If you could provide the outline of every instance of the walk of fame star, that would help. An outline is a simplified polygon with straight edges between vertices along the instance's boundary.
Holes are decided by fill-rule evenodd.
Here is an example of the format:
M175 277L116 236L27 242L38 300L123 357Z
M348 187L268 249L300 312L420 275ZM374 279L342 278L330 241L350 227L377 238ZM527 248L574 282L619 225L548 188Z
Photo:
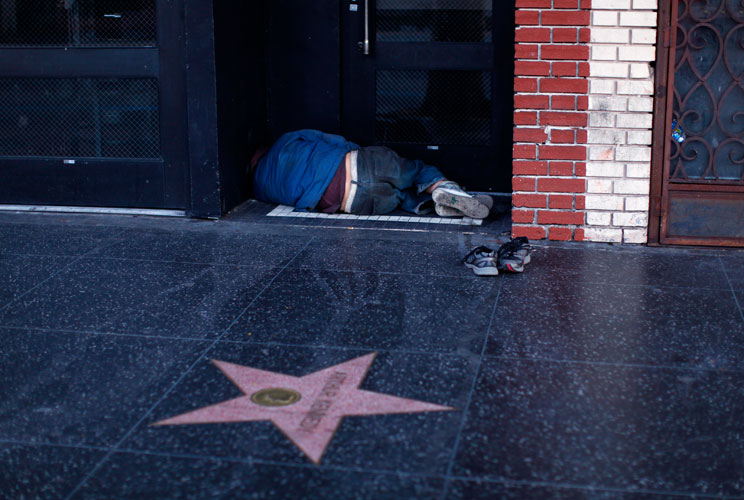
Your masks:
M318 464L344 416L354 416L443 411L450 411L454 408L358 389L377 353L373 353L300 377L296 377L215 360L213 362L245 395L170 418L152 424L156 426L259 421L269 420L314 462Z

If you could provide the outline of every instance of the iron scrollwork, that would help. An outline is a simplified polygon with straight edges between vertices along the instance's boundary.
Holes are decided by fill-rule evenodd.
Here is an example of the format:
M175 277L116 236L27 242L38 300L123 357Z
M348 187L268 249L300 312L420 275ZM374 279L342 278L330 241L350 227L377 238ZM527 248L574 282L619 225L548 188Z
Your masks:
M674 116L686 132L688 140L681 144L672 141L670 180L674 182L744 184L744 0L679 0L675 69Z

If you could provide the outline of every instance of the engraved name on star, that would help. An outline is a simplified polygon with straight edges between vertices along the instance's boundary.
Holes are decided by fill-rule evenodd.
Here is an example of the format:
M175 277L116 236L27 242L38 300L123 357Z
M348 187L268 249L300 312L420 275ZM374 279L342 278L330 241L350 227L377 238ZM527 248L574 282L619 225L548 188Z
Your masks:
M297 377L215 360L211 361L242 391L243 396L185 413L154 423L155 426L261 421L270 421L282 432L315 464L319 463L344 416L356 416L444 411L451 411L455 408L358 389L375 357L375 352L301 377Z

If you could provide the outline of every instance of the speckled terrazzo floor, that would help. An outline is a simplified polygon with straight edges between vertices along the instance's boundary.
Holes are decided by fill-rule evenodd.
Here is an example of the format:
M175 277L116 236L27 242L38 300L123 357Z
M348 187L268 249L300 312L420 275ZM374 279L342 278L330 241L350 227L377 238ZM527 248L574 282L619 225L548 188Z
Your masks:
M461 257L475 244L498 244L500 231L413 231L395 226L354 228L265 223L249 218L214 221L73 215L0 214L0 498L6 499L398 499L549 499L744 498L744 251L563 244L539 244L525 274L478 279L460 264Z

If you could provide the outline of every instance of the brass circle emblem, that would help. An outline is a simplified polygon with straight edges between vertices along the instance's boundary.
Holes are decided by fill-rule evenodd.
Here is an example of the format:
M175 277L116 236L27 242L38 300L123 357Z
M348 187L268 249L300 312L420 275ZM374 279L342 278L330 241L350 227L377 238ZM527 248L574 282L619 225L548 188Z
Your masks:
M291 389L281 388L268 388L256 392L251 395L251 401L261 406L268 407L275 407L288 406L298 402L301 398L301 394Z

